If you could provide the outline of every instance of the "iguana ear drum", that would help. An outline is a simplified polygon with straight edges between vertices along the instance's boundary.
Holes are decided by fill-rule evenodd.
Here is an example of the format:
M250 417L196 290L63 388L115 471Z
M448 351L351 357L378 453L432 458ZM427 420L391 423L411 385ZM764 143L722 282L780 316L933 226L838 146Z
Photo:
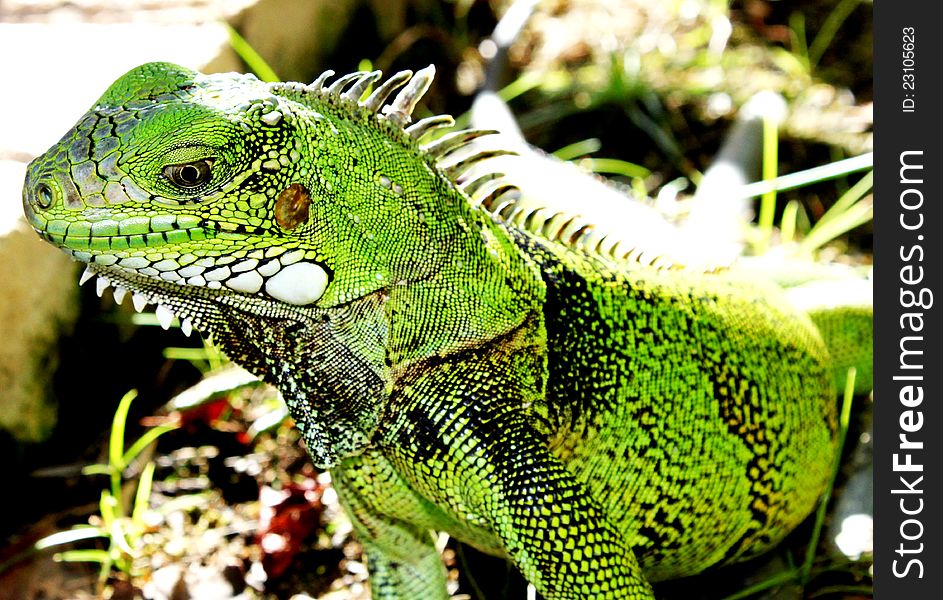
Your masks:
M289 304L301 306L313 303L323 295L329 282L328 274L324 269L315 263L307 262L299 262L284 267L265 282L265 293L278 300Z
M311 202L311 197L306 187L299 183L292 183L279 194L275 206L275 214L276 222L285 230L292 230L307 221Z

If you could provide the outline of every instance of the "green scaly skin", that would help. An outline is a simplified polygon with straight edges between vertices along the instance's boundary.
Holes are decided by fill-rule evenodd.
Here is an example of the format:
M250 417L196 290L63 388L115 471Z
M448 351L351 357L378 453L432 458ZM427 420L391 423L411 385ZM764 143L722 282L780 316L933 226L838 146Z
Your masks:
M280 388L316 465L329 468L368 557L374 599L446 598L445 574L429 530L442 530L487 552L509 557L546 599L651 598L649 582L694 574L712 565L741 559L767 550L809 514L829 476L837 428L828 354L810 320L792 309L772 286L741 280L732 272L703 273L657 267L580 248L579 237L507 225L455 182L482 155L460 162L464 136L422 150L416 129L404 129L431 75L418 72L385 109L386 92L363 101L364 91L380 74L356 75L332 86L264 83L243 74L205 76L170 64L148 64L121 77L61 141L30 165L23 195L26 217L40 235L84 262L121 295L132 291L136 304L153 303L162 321L173 315L211 336L237 362Z

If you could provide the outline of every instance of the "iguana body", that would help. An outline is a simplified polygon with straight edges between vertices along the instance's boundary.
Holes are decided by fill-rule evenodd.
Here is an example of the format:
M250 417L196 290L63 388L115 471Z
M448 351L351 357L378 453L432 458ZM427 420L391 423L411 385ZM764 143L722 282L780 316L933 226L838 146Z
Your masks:
M649 581L682 576L766 550L809 514L828 477L837 431L827 352L808 318L792 310L772 287L737 279L734 273L661 268L586 246L586 232L560 216L516 226L502 220L503 185L484 180L454 183L485 155L459 156L474 133L462 132L420 148L419 137L449 121L439 116L406 128L411 110L430 80L427 73L416 74L389 105L385 98L410 75L399 73L362 100L377 74L355 74L330 85L264 84L249 76L204 76L169 64L149 64L125 74L56 146L30 164L23 203L30 223L44 238L72 253L122 295L131 290L137 306L153 302L163 322L172 316L213 336L231 358L280 388L315 463L330 470L368 556L374 599L446 598L445 575L429 530L443 530L483 550L509 557L546 598L650 598Z

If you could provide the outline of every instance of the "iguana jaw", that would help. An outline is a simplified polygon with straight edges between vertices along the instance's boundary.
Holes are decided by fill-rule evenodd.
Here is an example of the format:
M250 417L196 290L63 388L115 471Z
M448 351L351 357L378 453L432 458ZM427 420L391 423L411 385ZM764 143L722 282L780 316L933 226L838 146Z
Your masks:
M111 286L116 302L121 303L129 293L135 310L141 312L149 305L153 305L158 322L167 330L172 324L175 317L179 319L180 327L188 336L193 329L212 334L214 330L213 324L220 310L226 307L261 316L274 321L290 318L301 322L312 318L312 309L286 303L263 293L253 294L240 293L221 287L197 286L163 280L141 274L123 267L90 263L81 277L80 284L95 278L97 295L101 296ZM282 272L291 274L292 264L287 265ZM309 265L313 263L296 262L292 265Z
M205 330L202 318L211 305L227 304L257 314L283 313L289 308L312 305L323 295L329 282L329 274L317 263L306 259L305 249L274 247L267 251L242 252L216 257L206 256L181 267L177 259L167 258L152 263L145 256L134 256L120 259L115 263L89 262L82 282L97 274L96 288L100 296L108 286L114 287L116 300L120 303L126 293L131 292L135 308L139 311L147 304L155 304L158 319L163 328L168 328L174 316L178 316L185 333L194 328ZM207 306L198 306L197 299L204 300ZM174 251L170 256L182 257Z
M312 252L298 247L273 246L265 250L238 249L224 255L210 255L195 249L191 253L185 248L170 250L153 250L148 253L125 256L94 254L90 256L88 252L65 249L73 258L97 267L114 267L113 272L133 274L154 280L162 285L175 285L256 296L269 300L297 306L307 306L315 303L323 296L330 281L330 274L326 268L313 259Z

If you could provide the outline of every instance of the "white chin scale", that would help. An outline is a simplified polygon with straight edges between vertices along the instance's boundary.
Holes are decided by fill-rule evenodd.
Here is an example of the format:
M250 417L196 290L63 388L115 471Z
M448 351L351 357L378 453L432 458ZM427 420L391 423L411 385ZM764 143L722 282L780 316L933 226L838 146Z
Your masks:
M310 262L293 262L287 266L272 260L256 268L247 268L258 264L257 259L234 264L231 269L224 267L229 273L229 277L210 280L201 284L211 288L220 289L223 285L236 291L252 294L266 295L281 302L298 306L304 306L315 302L323 296L329 282L328 274L320 265ZM119 283L109 280L106 275L98 274L96 282L96 291L100 298L108 287L113 286L115 301L120 304L128 293L128 289ZM158 302L155 311L158 322L164 329L168 329L177 315L165 305ZM140 312L153 301L142 293L131 292L132 302L136 311ZM189 336L194 327L190 319L180 318L180 326L184 333ZM88 266L80 279L80 285L97 276Z
M207 280L216 272L225 277L207 282L208 287L216 287L220 284L236 291L250 294L263 293L279 301L298 306L308 305L320 299L324 293L328 284L328 275L320 265L310 262L294 262L284 266L274 260L261 266L249 269L239 267L247 262L219 268L204 274Z
M268 278L264 285L265 293L278 300L289 304L302 306L310 304L321 298L328 286L328 276L325 270L315 263L299 262L283 268L276 274Z
M278 301L298 306L305 306L315 302L323 296L329 283L329 277L325 269L318 264L304 260L305 251L298 249L286 252L275 249L276 255L259 252L251 254L248 258L238 259L231 256L207 257L189 261L183 266L173 259L166 259L153 263L141 256L117 260L115 266L152 278L190 286L218 289L228 288L241 293L267 296Z
M282 302L298 306L303 306L313 303L322 297L328 285L328 274L320 265L310 262L296 262L291 264L274 269L259 268L237 272L238 264L229 269L228 277L221 280L221 284L236 291L251 294L261 293Z

